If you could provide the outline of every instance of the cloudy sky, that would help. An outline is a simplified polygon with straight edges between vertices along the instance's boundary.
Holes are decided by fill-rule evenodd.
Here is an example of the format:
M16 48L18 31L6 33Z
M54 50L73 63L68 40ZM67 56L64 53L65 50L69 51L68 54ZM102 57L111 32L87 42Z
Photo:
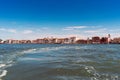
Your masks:
M120 37L120 1L118 0L0 0L0 38L3 39L33 39L47 37L66 37L75 36L79 38L85 38L95 36L107 36L107 34L111 34L112 38L115 37Z

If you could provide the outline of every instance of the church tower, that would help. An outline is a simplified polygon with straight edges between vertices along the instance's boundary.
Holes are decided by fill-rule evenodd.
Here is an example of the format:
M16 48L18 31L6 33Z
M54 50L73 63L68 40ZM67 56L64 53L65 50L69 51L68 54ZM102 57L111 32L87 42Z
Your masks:
M110 43L111 39L111 35L109 33L108 35L108 45Z

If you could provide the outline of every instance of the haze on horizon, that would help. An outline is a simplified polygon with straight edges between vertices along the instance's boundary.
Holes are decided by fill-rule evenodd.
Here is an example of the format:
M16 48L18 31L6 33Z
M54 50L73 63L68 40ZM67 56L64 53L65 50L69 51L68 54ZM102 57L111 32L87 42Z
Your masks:
M107 34L111 34L112 37L120 37L120 4L119 6L120 2L119 0L0 0L0 38L3 39L33 39L47 37L66 37L75 36L81 38L85 38L95 36L107 36Z

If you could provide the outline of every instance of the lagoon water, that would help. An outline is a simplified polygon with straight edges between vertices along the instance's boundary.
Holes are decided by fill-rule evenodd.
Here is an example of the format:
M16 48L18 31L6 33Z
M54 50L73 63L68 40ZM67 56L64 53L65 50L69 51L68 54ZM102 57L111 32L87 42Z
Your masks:
M92 45L85 45L79 44L81 45L72 44L74 45L56 44L0 44L0 80L120 80L120 45L118 44L110 44Z

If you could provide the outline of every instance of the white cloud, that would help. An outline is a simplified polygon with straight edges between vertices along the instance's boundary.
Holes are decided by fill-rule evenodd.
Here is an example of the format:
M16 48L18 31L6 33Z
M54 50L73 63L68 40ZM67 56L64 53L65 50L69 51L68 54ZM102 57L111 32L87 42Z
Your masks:
M87 26L72 26L70 27L65 27L61 29L63 30L62 31L60 30L61 28L55 29L45 27L37 28L39 29L33 28L29 28L19 29L19 31L16 27L15 29L13 28L6 28L2 27L0 28L1 38L8 39L8 38L19 39L34 39L46 37L59 37L57 38L62 37L67 37L76 36L78 38L83 39L87 39L87 37L91 37L90 38L94 36L101 36L99 37L107 36L107 34L111 34L112 38L117 37L119 37L120 35L119 36L120 32L119 33L120 29L109 28L102 26L103 27ZM4 36L5 35L7 36Z
M86 28L86 26L74 26L70 27L66 27L68 28L77 29Z
M69 28L64 28L61 30L65 31L69 30L67 31L72 30L74 29Z
M64 30L73 30L80 29L87 28L87 26L72 26L70 27L66 27L62 29Z
M14 29L9 29L8 32L14 33L18 32Z
M108 30L105 28L101 29L91 30L83 31L86 33L95 33L106 32Z
M24 29L23 34L30 34L34 32L31 30L25 30Z
M12 29L0 28L0 31L13 33L17 33L18 32L14 29Z

